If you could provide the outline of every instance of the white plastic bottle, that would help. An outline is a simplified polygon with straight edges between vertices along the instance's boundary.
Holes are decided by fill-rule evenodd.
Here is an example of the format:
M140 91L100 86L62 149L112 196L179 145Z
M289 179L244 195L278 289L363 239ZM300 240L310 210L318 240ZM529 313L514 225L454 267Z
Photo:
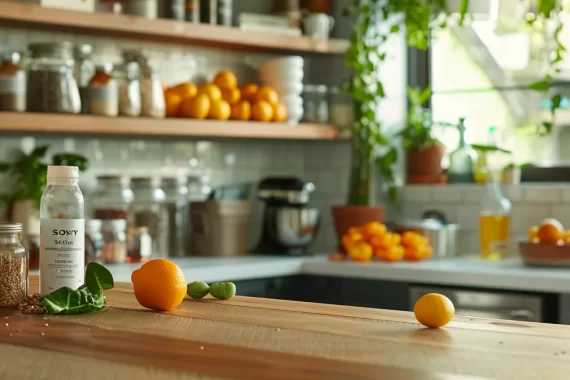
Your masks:
M84 206L84 199L78 185L79 175L78 167L72 166L49 166L47 174L47 185L41 199L40 214L40 293L44 295L62 287L76 289L84 284L84 267L85 263L84 244L85 231Z

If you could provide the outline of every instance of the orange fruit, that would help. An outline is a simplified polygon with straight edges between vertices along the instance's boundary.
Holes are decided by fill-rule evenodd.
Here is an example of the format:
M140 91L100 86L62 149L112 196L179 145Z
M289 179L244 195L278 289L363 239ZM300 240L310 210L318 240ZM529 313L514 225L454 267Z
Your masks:
M215 77L213 81L214 84L223 89L236 89L238 85L238 80L234 73L230 71L225 70L219 72Z
M222 99L222 94L221 90L217 85L210 83L204 83L206 84L201 84L198 88L198 94L204 94L208 96L209 97L211 101L217 101Z
M375 221L374 222L370 222L362 226L361 231L363 236L366 240L370 240L374 237L380 237L385 235L387 231L387 229L385 225L379 222Z
M231 89L227 88L222 88L222 99L227 102L231 105L233 106L239 102L241 97L241 93L239 89L235 88Z
M173 262L165 259L156 259L147 262L138 269L132 272L131 279L135 296L138 302L144 307L157 310L167 311L172 310L180 305L185 296L187 289L187 284L182 270Z
M253 119L258 121L267 122L272 121L274 112L272 106L268 101L260 100L253 105L252 111L252 115Z
M212 119L221 120L228 120L231 115L231 107L228 102L222 100L217 101L212 101L210 110L208 118Z
M188 82L186 83L182 83L168 89L168 91L170 91L177 94L183 99L189 98L190 97L194 97L197 93L197 88L195 84Z
M563 238L564 234L564 228L558 220L554 219L544 219L541 223L538 229L536 236L541 242L551 243L555 243L559 240Z
M274 112L273 121L278 122L283 122L287 121L288 111L286 106L282 103L278 102L277 104L273 106Z
M531 242L536 239L539 239L537 238L539 227L537 226L531 226L533 227L529 228L527 235L528 237L528 241Z
M188 98L183 100L180 106L180 116L188 118L203 119L207 118L210 112L211 106L211 102L209 98L206 94L200 94L194 97Z
M374 253L377 258L383 261L390 262L400 261L404 256L404 247L399 245L397 246L382 247L374 250Z
M253 102L256 100L256 96L259 90L259 86L256 84L252 83L248 83L241 87L240 91L241 93L241 98L247 100L251 102Z
M270 87L261 87L257 93L256 96L256 100L257 102L264 101L268 102L270 105L275 106L278 104L279 100L279 96L277 92L277 91Z
M415 304L414 309L414 313L417 320L426 327L435 328L442 327L449 323L454 316L455 310L453 303L446 296L435 293L430 293L422 296Z
M250 120L251 116L251 106L248 100L242 100L231 108L231 119L234 120L239 120L246 121Z
M166 111L166 117L177 117L179 114L180 106L182 102L183 98L178 94L169 89L164 92Z

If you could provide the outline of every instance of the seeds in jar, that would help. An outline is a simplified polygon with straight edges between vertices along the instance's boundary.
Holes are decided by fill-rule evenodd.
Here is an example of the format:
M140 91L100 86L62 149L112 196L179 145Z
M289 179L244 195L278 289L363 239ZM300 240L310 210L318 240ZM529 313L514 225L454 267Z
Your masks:
M141 115L143 116L155 118L164 118L166 115L166 108L163 89L162 88L162 83L157 78L143 78L141 91L142 103L142 110Z
M140 116L141 112L141 98L140 85L138 81L121 81L119 85L119 114L122 116L128 116L133 117Z
M20 255L13 255L0 253L0 307L16 307L26 298L27 282L27 257Z

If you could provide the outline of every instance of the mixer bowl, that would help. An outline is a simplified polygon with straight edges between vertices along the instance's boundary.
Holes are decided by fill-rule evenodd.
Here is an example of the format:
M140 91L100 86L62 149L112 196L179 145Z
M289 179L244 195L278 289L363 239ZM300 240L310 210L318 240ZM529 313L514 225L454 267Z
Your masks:
M313 242L318 232L320 217L320 211L316 208L307 208L281 207L272 210L272 215L273 222L269 224L268 232L273 241L290 248L305 248Z

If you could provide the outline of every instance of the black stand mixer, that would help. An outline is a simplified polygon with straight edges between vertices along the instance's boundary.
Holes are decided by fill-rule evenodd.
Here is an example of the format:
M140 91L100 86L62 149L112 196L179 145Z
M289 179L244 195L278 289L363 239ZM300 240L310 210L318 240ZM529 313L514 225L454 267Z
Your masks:
M308 246L314 241L319 227L320 214L317 208L309 207L311 194L315 191L314 183L291 177L270 177L262 180L259 184L256 197L261 201L265 202L265 206L262 224L262 231L259 243L251 252L261 254L278 254L293 255L306 254Z

